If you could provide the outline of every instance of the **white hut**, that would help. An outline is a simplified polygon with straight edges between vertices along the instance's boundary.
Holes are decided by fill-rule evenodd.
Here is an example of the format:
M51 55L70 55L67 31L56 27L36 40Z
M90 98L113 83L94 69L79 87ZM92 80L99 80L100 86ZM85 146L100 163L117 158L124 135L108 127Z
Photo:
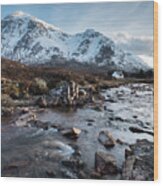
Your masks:
M112 74L112 78L117 79L123 79L124 77L124 75L122 71L114 71Z

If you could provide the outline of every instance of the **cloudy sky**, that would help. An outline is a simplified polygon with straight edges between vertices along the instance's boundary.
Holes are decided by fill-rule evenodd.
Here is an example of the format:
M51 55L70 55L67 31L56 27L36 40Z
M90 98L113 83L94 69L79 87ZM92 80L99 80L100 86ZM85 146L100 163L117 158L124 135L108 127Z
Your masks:
M3 5L1 10L2 15L2 19L9 14L20 10L24 12L28 13L56 26L60 28L64 31L71 34L84 31L88 28L92 28L104 34L109 37L113 38L115 42L128 51L135 53L144 59L152 66L153 62L152 58L153 56L153 1L146 1L142 2L112 2L105 3L84 3L54 4L45 4L37 5L39 4L31 5Z

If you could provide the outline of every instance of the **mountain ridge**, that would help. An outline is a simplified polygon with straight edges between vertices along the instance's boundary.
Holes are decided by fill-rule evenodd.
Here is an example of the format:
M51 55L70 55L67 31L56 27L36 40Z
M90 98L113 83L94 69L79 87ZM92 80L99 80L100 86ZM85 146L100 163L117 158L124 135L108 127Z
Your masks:
M1 53L2 57L5 57L10 59L19 61L23 63L30 64L45 64L51 62L54 66L56 61L64 60L68 62L75 61L79 63L89 64L93 64L102 67L112 67L118 70L122 70L128 72L136 72L141 70L145 71L149 70L149 66L143 62L140 58L130 53L126 53L115 44L114 41L93 29L87 29L83 32L72 35L66 33L62 31L62 30L35 17L20 11L5 17L2 21L2 46Z

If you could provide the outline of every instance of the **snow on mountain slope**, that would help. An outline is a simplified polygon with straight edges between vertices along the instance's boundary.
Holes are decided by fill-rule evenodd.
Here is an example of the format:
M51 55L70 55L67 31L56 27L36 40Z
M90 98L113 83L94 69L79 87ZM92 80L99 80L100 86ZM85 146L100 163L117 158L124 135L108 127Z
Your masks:
M67 51L67 49L65 45L65 40L68 36L68 35L64 33L59 29L36 18L24 13L20 12L17 12L13 14L6 17L2 20L2 56L28 63L41 63L47 60L49 60L49 57L53 55L61 55Z
M88 29L84 32L73 35L68 34L56 27L34 17L28 14L21 12L16 12L4 18L1 23L2 41L1 39L2 45L1 54L2 56L13 60L17 60L23 63L32 64L40 64L48 62L52 62L55 63L55 60L61 58L68 62L71 62L71 60L82 63L96 64L99 66L111 66L124 71L135 72L141 69L146 71L150 68L138 57L131 54L126 53L119 49L112 40L100 33L92 29Z

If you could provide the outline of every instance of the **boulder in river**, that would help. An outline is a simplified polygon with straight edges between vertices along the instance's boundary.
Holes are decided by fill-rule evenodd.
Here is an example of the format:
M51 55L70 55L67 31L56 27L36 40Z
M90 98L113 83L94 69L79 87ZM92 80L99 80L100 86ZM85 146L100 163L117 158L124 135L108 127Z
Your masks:
M95 106L94 105L93 110L100 112L104 111L102 110L104 109L100 106Z
M38 99L36 102L36 104L40 107L44 108L47 107L47 102L45 97L42 96L39 98Z
M127 180L129 180L131 178L134 165L136 158L133 154L132 156L128 156L126 159L123 169L122 177L126 179Z
M154 153L153 142L149 142L148 140L144 139L140 140L137 140L135 144L131 145L130 146L130 153L127 151L125 151L125 162L123 166L122 173L122 178L126 180L148 180L153 180L154 178L154 161L153 156L154 158Z
M126 143L122 140L118 138L116 141L116 143L120 144L121 145L125 144Z
M106 131L101 131L99 134L98 140L101 142L99 143L101 143L106 147L114 147L116 143L116 142L113 137L111 133L109 131L105 130Z
M35 113L31 112L29 112L27 113L22 115L17 118L14 123L15 123L16 126L23 127L29 126L29 121L34 120L36 120L36 116Z
M29 111L30 111L28 107L25 107L21 108L21 113L24 114L29 113Z
M65 167L68 167L72 169L77 169L78 170L83 168L84 167L84 163L81 159L74 157L70 157L70 158L63 160L62 163Z
M136 127L129 127L129 130L134 133L146 133L150 135L154 135L153 131L146 130Z
M96 171L104 175L107 174L116 174L118 173L118 169L116 159L114 156L106 152L101 151L97 151L99 152L96 152L95 157L95 167Z
M62 135L70 138L74 139L78 138L81 132L81 129L74 127L72 128L70 128L61 130Z

